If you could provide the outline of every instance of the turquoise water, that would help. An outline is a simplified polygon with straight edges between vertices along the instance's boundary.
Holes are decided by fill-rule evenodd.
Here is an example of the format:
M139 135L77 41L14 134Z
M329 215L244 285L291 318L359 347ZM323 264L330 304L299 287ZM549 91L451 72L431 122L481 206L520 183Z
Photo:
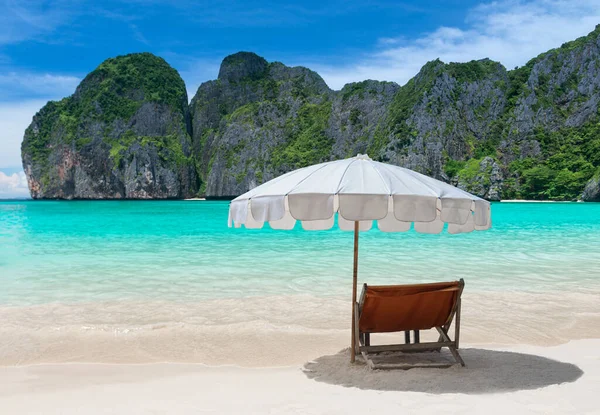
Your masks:
M348 296L351 278L352 262L352 234L338 230L311 232L297 228L292 231L229 229L227 225L228 202L151 201L97 202L8 201L0 203L0 304L12 306L116 300L164 300L185 302L208 298L227 298L304 293L320 296ZM472 289L533 291L597 289L600 285L600 204L549 203L545 204L502 203L492 205L493 227L490 231L459 235L422 235L414 232L387 234L374 230L360 234L359 280L374 283L397 283L448 279L464 277Z

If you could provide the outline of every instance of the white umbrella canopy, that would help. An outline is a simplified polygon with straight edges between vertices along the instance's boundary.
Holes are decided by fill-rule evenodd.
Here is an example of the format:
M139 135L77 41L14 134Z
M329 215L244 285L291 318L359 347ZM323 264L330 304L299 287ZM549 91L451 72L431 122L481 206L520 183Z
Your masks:
M229 226L260 229L267 221L272 229L291 230L299 220L304 230L325 230L334 227L337 212L337 224L341 230L354 230L354 268L352 305L356 302L358 251L358 231L369 231L373 226L373 221L377 221L377 227L384 232L406 232L414 225L415 231L422 233L441 233L446 222L448 232L454 234L485 230L491 228L491 206L488 201L443 182L405 168L374 161L367 156L360 154L356 157L313 165L286 173L243 194L231 202L229 212ZM352 312L351 362L355 357L354 328L354 312Z
M380 230L386 232L407 232L413 222L415 231L423 233L440 233L448 222L448 232L453 234L488 229L491 225L491 211L489 202L448 184L405 168L373 161L367 155L359 155L352 158L318 164L292 171L263 184L232 200L229 212L229 225L254 229L263 227L266 221L274 229L293 229L298 219L305 230L325 230L334 227L335 212L339 213L337 224L343 230L354 230L354 221L360 221L360 231L370 230L375 219Z

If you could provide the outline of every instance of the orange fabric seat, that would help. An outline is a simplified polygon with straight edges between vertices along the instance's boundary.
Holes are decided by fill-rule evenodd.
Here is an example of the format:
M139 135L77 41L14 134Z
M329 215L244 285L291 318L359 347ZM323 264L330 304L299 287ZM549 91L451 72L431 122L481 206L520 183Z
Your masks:
M455 305L460 295L461 285L459 281L434 283L385 286L369 286L365 285L361 300L359 323L359 330L363 333L381 333L414 330L424 330L444 326L449 320L452 315Z

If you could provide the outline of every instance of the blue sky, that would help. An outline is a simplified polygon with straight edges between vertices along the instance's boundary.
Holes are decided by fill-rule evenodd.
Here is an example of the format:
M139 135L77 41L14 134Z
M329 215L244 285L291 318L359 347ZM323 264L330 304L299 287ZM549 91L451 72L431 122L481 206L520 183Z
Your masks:
M216 77L223 56L242 50L253 51L271 60L278 60L290 65L303 65L318 71L332 88L339 89L346 83L366 79L390 80L403 84L426 62L439 57L444 61L465 61L487 57L497 60L511 68L548 49L590 32L600 20L600 3L596 0L502 0L491 2L449 0L429 1L263 1L113 0L109 1L63 0L0 0L0 197L26 195L26 183L20 171L19 149L23 131L35 113L47 100L58 99L71 94L83 76L108 57L132 52L149 51L163 57L178 70L186 82L190 99L200 83Z

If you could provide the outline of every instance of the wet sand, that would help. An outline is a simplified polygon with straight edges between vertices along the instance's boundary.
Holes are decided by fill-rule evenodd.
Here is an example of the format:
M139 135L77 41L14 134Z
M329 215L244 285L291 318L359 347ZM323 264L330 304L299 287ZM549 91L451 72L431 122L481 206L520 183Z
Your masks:
M50 304L27 307L0 307L0 365L22 365L71 362L104 363L144 363L171 362L252 367L299 365L318 356L335 353L349 345L349 299L337 297L315 297L307 295L208 300L195 303L151 302L113 302L72 304ZM559 345L577 339L600 338L600 292L583 290L569 293L558 291L544 293L464 291L461 337L463 344L478 345L510 345L521 344L545 346ZM388 339L381 334L372 338L374 343ZM438 334L423 332L424 339Z

